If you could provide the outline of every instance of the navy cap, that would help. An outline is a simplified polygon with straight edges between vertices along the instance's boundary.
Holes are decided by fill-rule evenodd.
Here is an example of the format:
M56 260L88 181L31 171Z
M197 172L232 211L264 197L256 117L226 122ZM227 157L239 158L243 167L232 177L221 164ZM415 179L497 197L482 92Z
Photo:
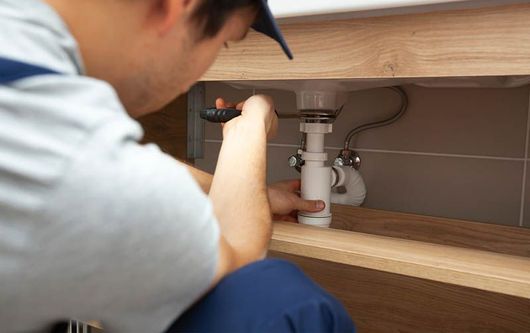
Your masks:
M261 4L261 7L257 16L256 20L252 26L255 31L262 33L270 37L278 42L289 59L293 60L293 56L288 46L272 13L269 7L267 0L260 0Z

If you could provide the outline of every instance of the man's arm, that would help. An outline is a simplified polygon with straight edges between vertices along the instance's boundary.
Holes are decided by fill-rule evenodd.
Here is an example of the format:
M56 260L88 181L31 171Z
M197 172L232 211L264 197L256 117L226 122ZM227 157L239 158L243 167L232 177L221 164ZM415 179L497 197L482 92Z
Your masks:
M267 194L266 177L266 145L267 137L275 132L277 127L277 118L270 98L263 96L253 96L246 102L241 116L224 125L223 133L224 138L209 194L221 230L220 253L215 283L226 274L244 265L265 257L271 234L271 213ZM239 162L246 158L250 162L243 165Z
M289 180L273 184L267 187L267 192L270 204L270 208L275 220L285 220L292 221L296 220L292 216L295 211L318 212L325 208L325 202L318 200L304 200L297 194L300 190L300 180ZM209 194L213 178L213 175L199 169L183 161L180 161L185 164L189 172L204 192Z

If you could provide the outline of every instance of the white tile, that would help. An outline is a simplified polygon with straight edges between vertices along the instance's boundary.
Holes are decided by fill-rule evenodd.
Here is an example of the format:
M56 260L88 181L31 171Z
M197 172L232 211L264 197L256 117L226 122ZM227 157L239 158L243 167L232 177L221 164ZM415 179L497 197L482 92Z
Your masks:
M267 179L268 183L272 183L283 180L294 179L299 179L299 173L288 166L288 158L297 150L286 148L274 148L268 147L267 172ZM210 173L214 173L221 144L211 142L205 144L205 159L195 159L195 166Z
M362 153L363 162L362 173L368 188L368 194L365 207L445 217L518 226L519 219L523 162L513 161L498 161L473 159L370 153Z
M369 189L366 207L513 225L519 224L523 162L513 161L499 161L443 157L402 155L381 153L361 152L364 161L362 171ZM369 131L360 135L356 143L359 148L469 155L479 155L518 158L524 158L527 126L529 88L507 89L431 89L413 86L407 86L411 104L407 115L394 125ZM336 121L334 134L327 137L327 146L342 146L345 134L354 126L381 118L395 111L398 100L389 90L379 89L352 93L343 115ZM295 171L287 166L287 158L295 152L295 148L269 147L268 176L269 182L300 177ZM244 100L252 94L252 90L238 90L221 83L207 83L207 100L212 106L216 97L221 96L231 101ZM281 120L279 136L271 142L297 145L299 141L299 121L295 120ZM280 113L296 112L295 95L289 92L257 90L254 92L270 94L275 98ZM220 143L206 143L206 159L196 161L197 165L210 172L214 171ZM527 179L524 224L530 228L530 167ZM206 124L206 139L220 140L222 136L220 126L216 124ZM334 150L329 152L331 162L338 151Z
M410 86L406 88L410 99L410 106L406 115L396 123L387 127L371 130L359 135L357 145L364 148L443 153L496 156L522 158L524 154L524 139L526 135L526 122L528 110L528 88L506 89L434 89ZM336 134L348 132L341 127L345 121L336 127ZM387 104L380 107L388 112L396 107ZM387 97L379 96L388 103L391 97L387 93ZM390 104L396 105L396 99ZM371 110L366 104L362 106Z
M528 88L506 89L438 89L409 86L405 88L409 95L410 105L405 116L392 125L367 131L358 135L355 145L360 148L457 154L496 156L522 158L524 154L524 140L526 133L526 121L528 110ZM386 118L398 109L399 101L391 91L382 89L352 93L343 114L335 124L334 133L327 140L327 146L342 146L344 138L350 129L364 123Z

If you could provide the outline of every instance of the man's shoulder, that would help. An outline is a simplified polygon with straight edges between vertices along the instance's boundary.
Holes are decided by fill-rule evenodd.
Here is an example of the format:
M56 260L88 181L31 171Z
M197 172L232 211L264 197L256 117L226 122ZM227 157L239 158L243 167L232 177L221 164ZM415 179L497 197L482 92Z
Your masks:
M113 89L106 83L85 77L70 75L45 75L18 81L8 86L0 86L0 145L2 149L2 158L0 158L0 184L4 184L2 178L15 176L30 183L37 183L41 186L48 186L60 179L71 161L83 152L84 148L104 126L108 132L117 133L132 140L139 140L143 134L139 125L127 115Z
M15 114L19 116L10 124L18 128L23 127L32 127L33 133L45 135L58 135L65 139L72 135L93 131L95 127L112 119L120 121L134 127L136 122L130 118L124 109L114 89L108 84L102 81L77 75L42 75L20 80L8 86L0 86L0 109L4 115Z

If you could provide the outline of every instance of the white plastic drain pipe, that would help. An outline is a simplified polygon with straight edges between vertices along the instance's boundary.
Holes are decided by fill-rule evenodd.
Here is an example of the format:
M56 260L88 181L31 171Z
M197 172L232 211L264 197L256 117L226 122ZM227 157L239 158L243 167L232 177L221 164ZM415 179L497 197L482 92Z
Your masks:
M302 224L323 227L329 227L332 220L331 207L332 197L336 201L348 204L360 205L364 200L366 193L366 189L359 173L350 166L346 167L336 166L332 167L328 165L328 155L325 151L325 136L333 131L333 122L342 106L346 103L347 97L346 93L333 90L322 89L317 85L311 89L305 89L297 91L297 106L301 114L300 132L305 133L304 150L299 157L303 162L301 166L301 198L308 200L321 200L325 202L325 209L319 213L299 212L298 221ZM341 193L332 193L332 187L341 187Z
M335 187L334 191L331 194L331 202L334 204L349 205L359 207L364 201L367 194L366 186L362 177L359 171L350 166L332 166L337 175L336 177L336 181L333 182ZM336 190L342 187L345 191L343 192Z
M301 197L307 200L321 200L325 202L325 209L319 213L299 212L298 219L300 223L310 225L322 227L330 227L332 215L330 210L331 202L332 172L330 166L326 166L328 159L328 155L324 150L324 141L325 135L332 132L332 124L318 123L301 123L300 128L301 132L306 133L306 148L302 155L302 160L304 160L304 164L301 169Z

